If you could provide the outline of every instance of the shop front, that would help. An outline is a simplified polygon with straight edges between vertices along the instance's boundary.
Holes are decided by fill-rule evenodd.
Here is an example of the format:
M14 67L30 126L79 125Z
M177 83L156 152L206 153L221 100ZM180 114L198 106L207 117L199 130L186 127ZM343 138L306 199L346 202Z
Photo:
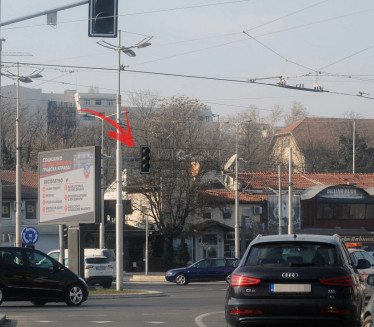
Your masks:
M301 205L302 225L301 232L312 232L322 234L338 234L342 236L345 242L355 242L370 245L374 245L374 235L370 234L374 232L374 197L369 190L362 189L352 185L332 185L328 186L317 186L306 190L301 193Z

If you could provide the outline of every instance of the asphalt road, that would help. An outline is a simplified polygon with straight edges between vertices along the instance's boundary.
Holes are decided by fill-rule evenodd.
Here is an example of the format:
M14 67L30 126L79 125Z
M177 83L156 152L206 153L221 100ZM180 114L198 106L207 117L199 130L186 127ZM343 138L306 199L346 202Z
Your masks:
M124 289L137 289L157 291L161 291L163 296L155 297L122 298L108 299L90 299L81 306L76 308L69 307L62 303L60 304L49 303L42 307L35 307L28 302L4 302L0 308L0 312L6 314L7 319L11 319L8 326L27 327L39 327L44 326L65 327L119 326L124 327L155 326L153 325L167 326L190 327L194 326L203 327L215 327L226 326L224 316L224 301L226 286L226 282L206 283L192 283L185 286L178 286L174 284L163 282L165 283L128 283L124 284Z

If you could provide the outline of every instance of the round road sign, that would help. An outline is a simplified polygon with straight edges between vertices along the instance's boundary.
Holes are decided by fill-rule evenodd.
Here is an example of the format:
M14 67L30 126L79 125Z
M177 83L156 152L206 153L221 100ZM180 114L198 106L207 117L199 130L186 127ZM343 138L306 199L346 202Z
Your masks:
M36 228L31 226L24 228L21 234L22 240L26 245L32 245L36 243L37 242L39 238L39 234Z

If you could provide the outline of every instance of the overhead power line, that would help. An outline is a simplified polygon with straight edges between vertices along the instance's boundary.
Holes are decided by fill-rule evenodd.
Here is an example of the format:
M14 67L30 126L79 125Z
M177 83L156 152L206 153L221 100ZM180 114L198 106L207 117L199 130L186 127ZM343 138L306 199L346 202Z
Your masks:
M352 96L359 97L367 99L374 100L374 98L366 96L361 92L354 94L345 93L341 92L336 92L325 90L318 85L314 85L313 89L309 88L305 88L304 85L298 85L294 86L286 85L284 80L282 79L277 83L271 83L259 82L254 79L248 80L243 80L223 78L204 76L181 74L159 72L145 71L127 69L126 70L124 66L120 68L124 71L135 73L146 74L150 75L167 76L176 77L218 81L240 83L262 85L295 90L298 91L310 92L319 93L326 93L339 95ZM89 70L114 71L118 71L118 69L114 68L97 67L87 66L58 65L46 64L24 63L19 62L19 64L31 67L35 66L38 67L48 67L69 68ZM13 64L13 62L3 62L9 64Z

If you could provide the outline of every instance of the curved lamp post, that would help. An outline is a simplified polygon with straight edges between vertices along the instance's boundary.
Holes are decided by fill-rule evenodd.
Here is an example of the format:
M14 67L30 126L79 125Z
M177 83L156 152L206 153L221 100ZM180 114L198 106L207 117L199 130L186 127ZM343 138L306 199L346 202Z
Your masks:
M21 148L19 116L19 82L30 83L32 82L34 78L39 78L43 76L39 73L42 71L36 71L29 75L25 76L19 75L19 64L17 61L17 75L8 72L0 74L3 75L14 80L16 80L17 84L16 110L16 213L15 220L16 218L15 233L15 246L20 247L22 246L20 226L20 220L21 198Z
M116 179L117 187L116 210L116 290L122 290L123 278L123 218L122 187L123 173L121 141L117 140L116 153ZM121 30L118 31L118 46L109 43L103 40L96 42L100 45L115 51L118 53L118 65L117 88L117 99L116 103L117 115L117 124L120 124L121 94L120 96L120 73L124 68L121 64L121 52L122 52L131 57L137 56L132 49L139 48L143 48L151 45L150 41L152 37L147 37L133 46L127 47L121 45ZM124 181L123 183L126 188L126 176L124 176Z

